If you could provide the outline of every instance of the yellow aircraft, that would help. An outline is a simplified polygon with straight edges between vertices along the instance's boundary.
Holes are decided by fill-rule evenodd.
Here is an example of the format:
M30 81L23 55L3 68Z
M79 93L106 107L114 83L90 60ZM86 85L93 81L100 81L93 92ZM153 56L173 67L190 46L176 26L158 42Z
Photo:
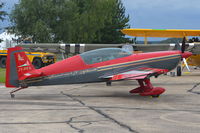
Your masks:
M145 41L147 44L147 37L158 37L175 38L182 38L190 36L200 36L200 30L187 30L171 29L125 29L121 30L122 32L123 33L130 36L141 37L145 37Z
M196 30L182 29L123 29L122 32L123 33L130 36L140 37L144 37L145 39L145 44L147 44L147 37L158 37L175 38L186 38L190 36L200 36L200 30ZM184 66L188 67L187 68L189 72L190 70L188 66L188 65L193 66L195 66L200 67L200 54L190 56L187 60L183 58ZM180 76L181 74L181 70L179 66L177 69L177 75Z
M195 68L200 67L200 54L195 54L197 55L193 55L186 59L188 64L188 65L193 66L197 67Z

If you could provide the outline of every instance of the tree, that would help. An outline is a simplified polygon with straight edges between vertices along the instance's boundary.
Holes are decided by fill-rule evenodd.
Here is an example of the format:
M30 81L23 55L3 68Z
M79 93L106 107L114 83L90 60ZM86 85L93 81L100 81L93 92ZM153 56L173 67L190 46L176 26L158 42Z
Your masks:
M5 18L4 17L8 14L4 11L0 10L0 19L2 22ZM4 4L5 3L0 3L0 9L3 8Z
M19 4L15 6L15 7L11 14L11 19L14 24L14 30L19 34L25 37L29 36L33 36L33 41L42 42L49 42L68 41L72 41L70 40L71 36L71 33L73 36L73 32L72 30L73 24L72 24L76 15L76 9L75 4L68 0L21 0Z
M125 41L124 35L119 31L122 29L128 27L129 17L125 17L125 9L121 1L122 0L21 0L19 4L15 6L15 7L11 14L11 19L14 24L14 29L20 34L25 37L32 36L35 41L40 42L58 42L60 41L68 43L121 43Z
M129 41L121 31L121 30L125 28L129 28L130 27L128 23L129 21L129 16L126 16L125 13L125 8L122 3L121 0L113 0L110 6L112 7L110 13L111 13L109 17L111 18L109 19L108 17L105 22L105 27L101 29L100 34L102 35L101 39L101 43L124 43Z
M125 9L121 1L122 0L84 0L86 1L80 0L74 0L74 1L77 5L79 7L79 11L80 19L78 22L80 22L77 31L79 31L77 36L75 37L79 39L75 41L86 43L123 43L128 41L121 32L122 29L127 28L130 26L128 24L129 20L129 16L125 16Z
M99 43L100 42L101 36L99 33L100 30L105 27L105 22L108 17L109 19L109 13L108 2L110 1L104 0L86 0L84 1L78 0L73 1L75 2L79 10L78 11L78 18L76 21L76 26L75 28L77 32L75 34L73 41L81 43L90 43L97 42L97 39Z

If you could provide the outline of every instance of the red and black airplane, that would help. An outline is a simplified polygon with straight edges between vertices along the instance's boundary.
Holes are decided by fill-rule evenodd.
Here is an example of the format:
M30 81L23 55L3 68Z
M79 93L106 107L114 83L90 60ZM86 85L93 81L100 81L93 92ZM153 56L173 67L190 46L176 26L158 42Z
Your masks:
M45 67L36 70L26 56L22 48L20 47L8 48L8 54L6 70L6 87L16 87L18 88L10 92L12 98L15 97L13 93L22 89L32 86L58 85L65 84L76 84L85 83L104 82L108 82L123 80L137 80L140 86L137 88L130 91L130 93L138 93L142 96L151 96L156 97L163 93L166 89L159 87L153 87L150 81L150 76L157 76L168 72L176 67L179 63L182 58L190 57L191 53L189 52L184 52L184 45L182 45L182 51L168 51L134 54L119 48L108 48L98 49L86 52L66 59Z

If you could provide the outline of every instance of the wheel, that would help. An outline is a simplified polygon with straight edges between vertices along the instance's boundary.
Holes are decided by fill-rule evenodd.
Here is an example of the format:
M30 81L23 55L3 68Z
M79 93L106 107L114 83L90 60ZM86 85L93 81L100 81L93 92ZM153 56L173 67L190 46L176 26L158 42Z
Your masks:
M107 86L111 86L112 82L111 84L111 81L107 81L106 84Z
M43 63L41 59L39 58L35 58L32 63L36 69L38 69L42 67L43 67Z
M158 78L159 75L155 75L155 78Z
M5 68L6 66L6 57L1 57L0 60L0 66L1 68Z
M177 76L181 76L182 74L181 66L178 66L177 69Z
M159 94L157 95L151 95L152 98L159 98L160 95Z
M11 93L10 96L11 94L11 98L15 98L15 95Z

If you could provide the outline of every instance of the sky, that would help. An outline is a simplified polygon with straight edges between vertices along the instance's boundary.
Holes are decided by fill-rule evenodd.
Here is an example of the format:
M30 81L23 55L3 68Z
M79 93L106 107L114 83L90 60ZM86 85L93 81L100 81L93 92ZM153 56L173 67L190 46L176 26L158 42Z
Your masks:
M130 23L132 28L140 28L161 29L200 29L200 0L122 0L126 9L126 14L127 12L130 16Z
M129 15L130 19L129 25L130 23L131 28L139 28L160 29L200 29L200 0L122 0L123 3L126 9L126 14ZM13 9L13 5L19 1L20 0L0 0L0 2L4 2L6 5L4 9L5 10L9 13ZM0 27L9 25L9 20L8 20L4 22L0 22Z
M20 1L18 0L0 0L0 3L4 2L3 3L5 4L2 10L7 12L9 15L11 11L14 7L14 4L16 4ZM4 27L3 28L10 26L8 25L11 25L10 21L8 17L6 17L6 20L2 22L1 20L0 23L0 28ZM0 30L0 33L4 31L2 30Z

